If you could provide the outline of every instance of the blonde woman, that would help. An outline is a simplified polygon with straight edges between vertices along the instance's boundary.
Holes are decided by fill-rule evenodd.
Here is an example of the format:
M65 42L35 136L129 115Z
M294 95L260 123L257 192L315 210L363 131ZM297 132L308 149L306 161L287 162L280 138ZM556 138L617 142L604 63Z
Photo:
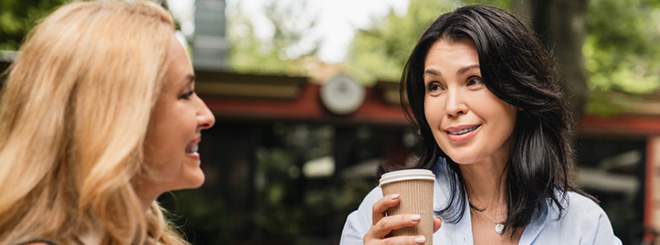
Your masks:
M188 244L165 219L156 199L160 194L172 190L198 187L205 181L196 147L201 139L200 131L214 125L214 116L194 91L194 75L191 63L184 48L174 37L174 25L171 15L155 3L144 1L118 2L114 1L72 2L55 11L34 29L24 44L7 77L0 102L0 220L0 244Z

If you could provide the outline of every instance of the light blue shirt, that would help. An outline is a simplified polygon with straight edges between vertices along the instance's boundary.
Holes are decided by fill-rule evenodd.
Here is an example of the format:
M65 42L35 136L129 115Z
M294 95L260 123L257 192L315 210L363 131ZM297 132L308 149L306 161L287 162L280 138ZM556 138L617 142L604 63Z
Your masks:
M559 209L554 205L550 205L548 201L544 206L535 212L541 212L537 219L533 219L524 229L519 244L547 244L551 245L562 244L595 244L599 245L622 244L620 240L614 235L612 227L608 217L601 207L590 199L575 192L569 192L564 203L564 213L559 218ZM382 190L377 186L365 197L359 208L349 215L343 229L340 242L343 245L363 243L363 237L372 225L372 210L373 204L382 198ZM443 220L442 226L433 236L433 244L473 244L471 220L469 206L466 201L463 218L458 223L450 223ZM450 198L449 183L450 174L447 173L444 161L440 160L434 167L433 171L436 176L434 192L434 210L445 208Z

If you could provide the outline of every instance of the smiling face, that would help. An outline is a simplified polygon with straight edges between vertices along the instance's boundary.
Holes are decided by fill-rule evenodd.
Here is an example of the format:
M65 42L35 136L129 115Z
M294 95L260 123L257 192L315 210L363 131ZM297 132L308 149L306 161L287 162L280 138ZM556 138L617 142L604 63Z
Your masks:
M481 76L477 51L472 41L468 39L462 39L454 41L448 41L440 39L430 47L425 60L424 75L425 88L424 111L428 124L439 147L455 162L461 164L470 164L485 161L506 161L509 157L509 150L517 112L517 108L499 99L487 89Z
M159 195L164 192L173 190L199 187L204 181L204 174L200 167L200 157L197 151L201 136L201 130L210 128L214 123L214 116L205 104L194 92L194 73L191 62L184 48L172 34L169 51L169 62L163 82L163 88L158 97L150 118L149 127L145 142L145 158L153 176L143 180L141 191L149 193L148 195Z

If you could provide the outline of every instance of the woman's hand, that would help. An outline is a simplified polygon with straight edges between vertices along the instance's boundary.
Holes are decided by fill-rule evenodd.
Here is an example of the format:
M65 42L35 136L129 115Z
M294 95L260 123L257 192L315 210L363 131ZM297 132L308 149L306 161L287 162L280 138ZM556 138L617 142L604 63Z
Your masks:
M405 227L418 225L421 217L419 214L404 214L388 216L385 216L385 212L390 208L399 204L400 200L398 194L392 194L384 197L374 204L372 216L372 226L363 238L365 244L424 244L427 239L433 239L422 236L406 236L386 237L391 231ZM442 222L441 218L437 217L433 219L434 232L440 228Z

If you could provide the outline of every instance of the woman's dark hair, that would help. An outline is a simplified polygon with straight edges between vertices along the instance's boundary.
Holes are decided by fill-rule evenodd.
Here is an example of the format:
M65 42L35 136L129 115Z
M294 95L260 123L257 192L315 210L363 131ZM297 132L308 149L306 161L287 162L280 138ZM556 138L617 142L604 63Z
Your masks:
M474 41L478 55L481 73L487 89L500 99L520 109L517 114L509 161L506 168L507 218L505 222L507 229L511 228L514 234L529 223L533 218L535 210L543 206L548 198L559 208L561 214L565 208L562 204L567 191L577 191L570 178L574 155L570 139L571 117L560 92L554 83L548 54L543 50L536 38L528 28L512 15L503 10L491 6L475 5L458 8L452 12L444 14L434 21L421 37L409 58L402 75L400 93L406 115L418 128L422 140L420 157L415 167L420 168L431 169L439 157L445 158L450 173L455 173L457 178L449 178L451 182L451 198L447 207L436 211L451 222L456 222L464 216L465 197L464 180L458 165L452 160L438 147L425 117L424 108L425 89L423 75L427 53L432 44L440 40L453 41L467 39Z

